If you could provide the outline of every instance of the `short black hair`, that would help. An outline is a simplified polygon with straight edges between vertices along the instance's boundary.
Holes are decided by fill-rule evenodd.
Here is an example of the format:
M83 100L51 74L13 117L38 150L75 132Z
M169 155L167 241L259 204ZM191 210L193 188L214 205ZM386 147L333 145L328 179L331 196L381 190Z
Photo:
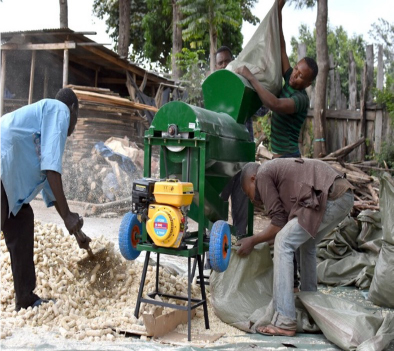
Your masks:
M217 51L215 55L215 57L218 53L228 51L231 57L232 59L233 57L232 53L230 49L231 48L229 48L226 46L221 46Z
M312 73L311 81L315 80L316 77L318 73L318 66L316 62L313 58L308 57L304 57L304 59L310 69L311 69Z
M246 182L252 176L256 174L260 164L256 162L248 162L242 169L242 171L240 177L240 184L242 189L243 189Z
M62 102L68 106L70 109L73 104L78 108L79 106L77 97L73 90L69 88L63 88L59 90L55 97L55 99L56 99Z

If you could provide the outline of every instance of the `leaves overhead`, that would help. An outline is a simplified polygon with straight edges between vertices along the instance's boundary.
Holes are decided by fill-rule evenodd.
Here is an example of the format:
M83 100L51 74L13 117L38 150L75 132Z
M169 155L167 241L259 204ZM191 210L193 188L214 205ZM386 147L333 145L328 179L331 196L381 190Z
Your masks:
M131 0L131 13L130 42L132 46L132 52L131 59L136 62L141 63L146 60L160 63L161 67L168 70L172 46L172 3L176 0ZM244 0L214 1L210 2L221 4L217 9L221 11L208 14L217 25L218 45L228 45L236 55L242 48L243 37L241 33L241 27L243 19L253 24L258 23L258 18L252 14L252 8L258 0ZM117 46L119 31L119 13L118 0L94 0L93 7L93 12L99 19L106 19L107 31ZM184 39L183 47L191 48L191 44L205 51L205 59L209 57L209 37L203 32L199 39ZM196 28L201 28L204 19L200 17L195 25ZM190 4L189 11L194 7ZM199 36L189 34L194 38Z

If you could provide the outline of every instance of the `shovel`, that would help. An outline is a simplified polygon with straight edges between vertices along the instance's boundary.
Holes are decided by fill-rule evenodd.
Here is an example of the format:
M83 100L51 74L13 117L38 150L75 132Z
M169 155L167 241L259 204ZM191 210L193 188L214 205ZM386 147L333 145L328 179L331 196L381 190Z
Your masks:
M77 264L84 264L88 262L89 261L91 262L100 260L104 259L102 258L107 255L107 251L106 248L102 248L95 253L94 254L89 244L91 242L91 238L86 235L82 230L78 230L75 234L76 239L80 248L86 250L88 254L88 256L78 261Z

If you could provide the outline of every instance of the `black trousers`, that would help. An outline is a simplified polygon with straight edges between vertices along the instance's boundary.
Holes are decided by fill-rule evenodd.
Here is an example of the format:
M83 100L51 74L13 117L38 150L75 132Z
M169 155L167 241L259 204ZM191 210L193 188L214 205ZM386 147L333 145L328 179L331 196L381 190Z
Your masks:
M12 213L8 219L8 213L9 209L7 197L2 182L1 185L1 229L3 232L7 248L10 254L12 271L14 283L15 297L15 307L17 311L21 308L27 308L40 298L33 292L36 286L36 282L35 267L33 258L34 252L34 214L30 204L24 204L15 217Z

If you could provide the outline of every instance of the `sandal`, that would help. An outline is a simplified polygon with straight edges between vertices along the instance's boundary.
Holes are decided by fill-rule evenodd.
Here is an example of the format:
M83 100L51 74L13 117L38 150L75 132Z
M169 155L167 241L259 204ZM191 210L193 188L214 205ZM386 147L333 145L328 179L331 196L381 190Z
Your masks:
M256 332L263 335L274 336L284 336L291 337L295 336L296 332L295 330L288 330L280 328L270 324L270 325L259 327L256 328ZM268 329L272 331L270 331L266 330ZM264 330L266 331L261 331Z

